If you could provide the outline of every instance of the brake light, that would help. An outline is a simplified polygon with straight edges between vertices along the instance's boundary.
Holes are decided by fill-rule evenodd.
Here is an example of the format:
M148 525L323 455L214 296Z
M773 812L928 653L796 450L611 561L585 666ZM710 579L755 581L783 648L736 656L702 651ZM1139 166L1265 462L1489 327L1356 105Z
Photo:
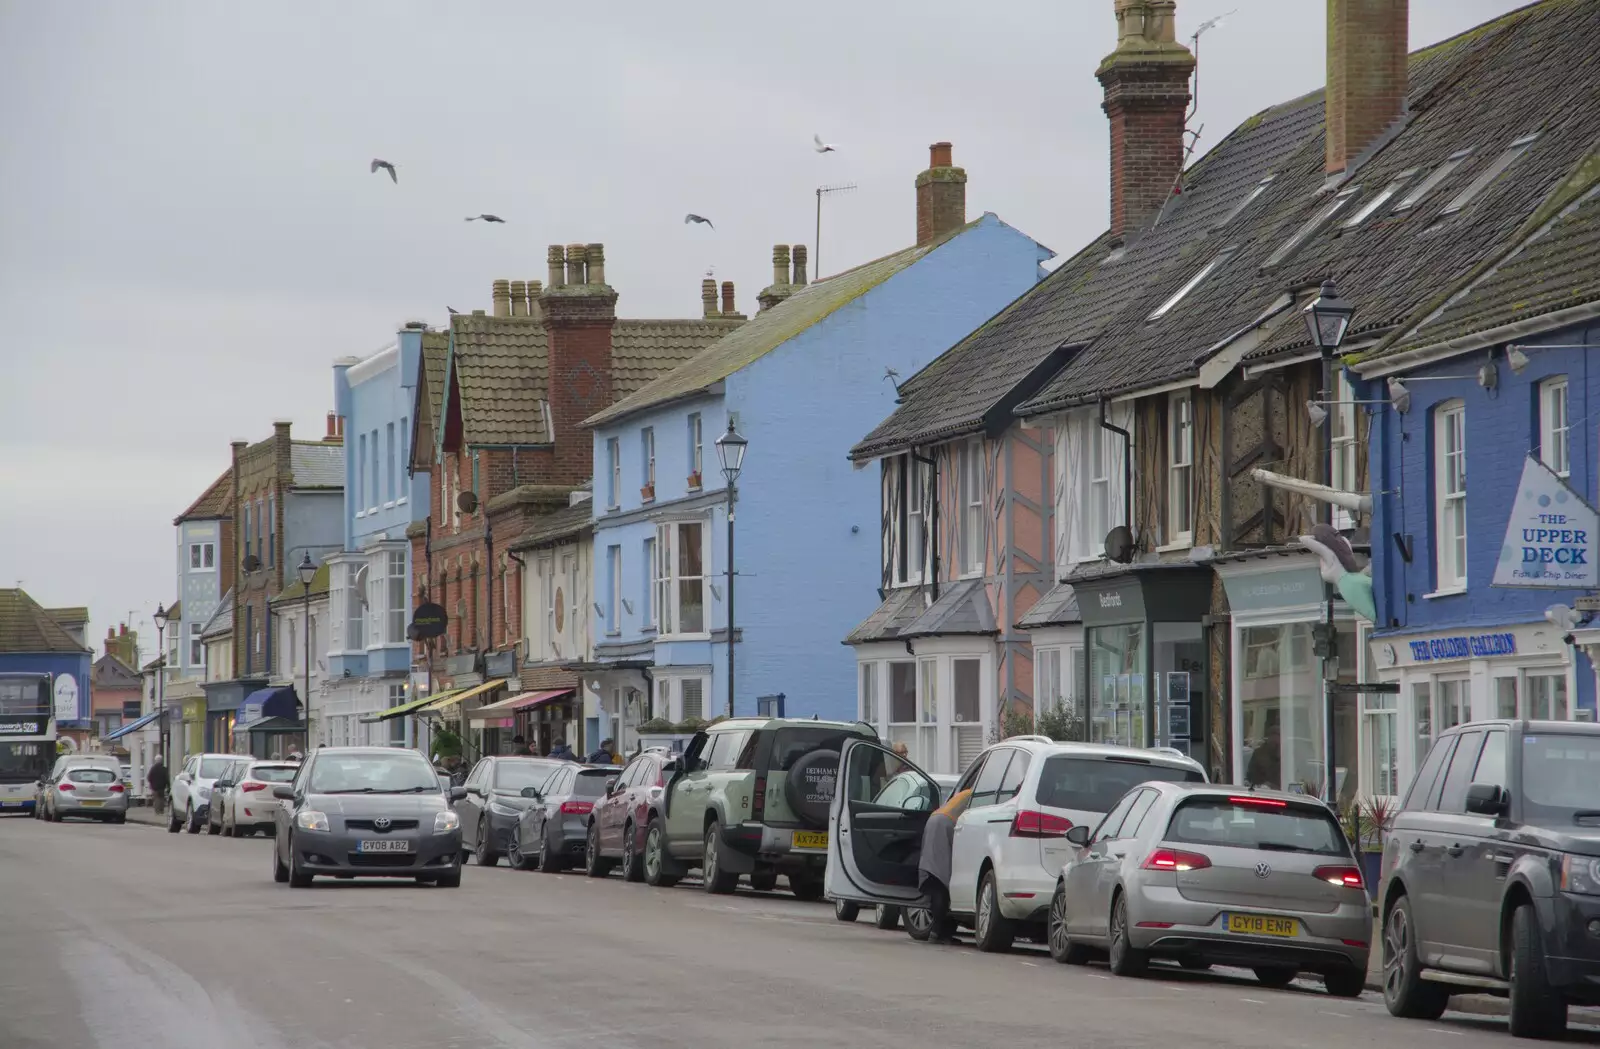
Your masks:
M592 802L570 800L562 803L560 807L560 812L564 814L582 815L591 813L594 807Z
M242 792L249 793L264 790L266 789L267 783L261 782L247 781L241 785Z
M1318 867L1313 872L1313 876L1318 879L1326 881L1333 885L1343 887L1364 888L1364 879L1361 870L1355 866L1333 865Z
M767 786L767 780L765 774L758 774L755 779L752 800L752 819L757 822L764 820L765 797Z
M1015 815L1009 832L1011 837L1034 838L1051 838L1064 836L1073 824L1067 818L1032 810L1021 810Z
M120 783L115 783L110 786L110 790L114 793L123 793L125 789L124 785Z
M75 786L71 783L67 782L63 782L58 785L58 790L65 792L74 790Z
M1236 804L1253 805L1263 807L1282 808L1287 807L1287 802L1282 800L1258 797L1240 796L1228 797L1229 803Z
M1178 872L1209 868L1211 864L1208 858L1201 854L1165 848L1159 848L1152 852L1142 865L1143 870L1174 871Z

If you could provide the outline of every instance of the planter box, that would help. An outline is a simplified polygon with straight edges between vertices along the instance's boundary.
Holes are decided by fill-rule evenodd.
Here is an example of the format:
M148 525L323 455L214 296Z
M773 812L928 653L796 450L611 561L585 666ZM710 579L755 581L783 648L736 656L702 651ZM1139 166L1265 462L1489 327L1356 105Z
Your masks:
M641 487L640 492L642 501L647 502L653 502L655 498L655 489L653 485L650 485Z

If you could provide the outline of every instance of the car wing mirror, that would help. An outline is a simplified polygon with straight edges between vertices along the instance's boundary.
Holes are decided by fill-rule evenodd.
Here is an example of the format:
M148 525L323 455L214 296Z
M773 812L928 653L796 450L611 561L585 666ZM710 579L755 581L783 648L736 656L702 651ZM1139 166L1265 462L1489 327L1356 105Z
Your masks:
M290 784L280 784L273 787L273 795L276 799L285 800L294 800L295 796L294 787Z
M1067 830L1064 836L1067 841L1076 846L1082 847L1088 844L1091 834L1091 829L1086 825L1074 825Z
M1509 808L1509 794L1497 784L1473 783L1468 788L1465 801L1465 808L1468 813L1499 817Z
M520 792L521 797L538 800L542 799L542 795L536 787L530 786L525 786Z
M467 788L458 786L450 787L449 794L449 798L452 802L462 800L467 796L468 792Z

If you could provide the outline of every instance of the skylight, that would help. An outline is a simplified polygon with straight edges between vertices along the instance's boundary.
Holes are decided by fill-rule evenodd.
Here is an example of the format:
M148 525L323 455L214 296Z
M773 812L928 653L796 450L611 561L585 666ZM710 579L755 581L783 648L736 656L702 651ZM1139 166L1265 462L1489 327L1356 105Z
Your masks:
M1414 207L1429 193L1460 166L1473 151L1470 146L1451 155L1406 195L1395 207L1395 212L1404 212Z
M1474 198L1485 189L1529 148L1538 137L1536 133L1517 139L1454 198L1443 209L1442 215L1451 215L1461 210Z
M1388 201L1393 198L1410 179L1415 176L1417 169L1413 168L1402 172L1397 176L1379 193L1369 201L1354 215L1342 224L1342 229L1351 229L1357 227L1378 210Z
M1360 188L1359 183L1340 190L1336 197L1321 208L1278 249L1267 259L1262 268L1266 269L1277 265L1291 256L1311 237L1347 205Z
M1243 200L1226 214L1220 221L1216 223L1216 227L1227 225L1235 219L1255 201L1257 200L1275 178L1275 173L1269 173L1253 187Z
M1209 261L1176 291L1147 317L1148 322L1158 320L1170 311L1237 251L1236 245L1225 248Z

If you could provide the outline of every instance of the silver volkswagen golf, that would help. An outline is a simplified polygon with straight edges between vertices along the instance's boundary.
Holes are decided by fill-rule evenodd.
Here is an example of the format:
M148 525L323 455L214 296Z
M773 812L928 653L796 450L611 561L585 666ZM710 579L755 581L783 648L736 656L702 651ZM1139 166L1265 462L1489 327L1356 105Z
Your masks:
M1150 782L1129 791L1093 832L1080 824L1067 833L1078 853L1064 865L1048 915L1048 948L1058 962L1078 965L1103 952L1117 976L1140 976L1152 958L1165 958L1195 969L1217 964L1252 968L1262 984L1282 988L1304 971L1320 974L1330 995L1358 997L1365 985L1372 927L1371 908L1359 866L1335 817L1323 802L1303 795L1199 784Z

